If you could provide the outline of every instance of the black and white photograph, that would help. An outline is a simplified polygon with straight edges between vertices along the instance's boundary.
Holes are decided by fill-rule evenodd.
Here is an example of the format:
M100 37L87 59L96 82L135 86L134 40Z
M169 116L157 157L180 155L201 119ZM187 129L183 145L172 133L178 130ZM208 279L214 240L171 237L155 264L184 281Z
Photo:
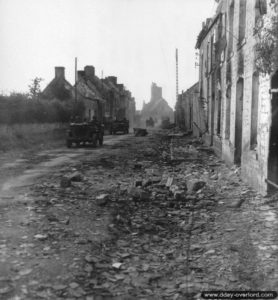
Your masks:
M153 300L278 299L278 0L0 0L0 300Z

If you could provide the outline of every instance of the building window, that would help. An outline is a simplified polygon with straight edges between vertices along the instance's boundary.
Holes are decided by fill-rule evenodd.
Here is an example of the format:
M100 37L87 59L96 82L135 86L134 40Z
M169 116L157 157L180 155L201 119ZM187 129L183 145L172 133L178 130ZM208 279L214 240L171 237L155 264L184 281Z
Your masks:
M211 43L210 41L211 46L210 51L211 49L210 58L211 62L210 67L210 71L214 70L213 69L214 59L214 35L212 35L211 38Z
M227 16L225 12L222 16L224 16L222 18L222 22L223 26L222 24L223 29L222 32L222 36L225 36L226 32L227 22Z
M207 51L206 55L207 53L206 66L206 72L207 74L206 75L207 77L210 70L209 69L209 43L208 41L207 47Z
M228 84L228 86L226 92L226 119L225 134L225 138L228 139L230 138L230 123L231 105L231 84Z
M222 101L221 90L219 90L218 93L218 100L217 115L217 126L216 131L218 136L220 136L221 130L221 115L222 105Z
M210 108L211 106L209 102L210 102L211 95L210 94L210 80L207 80L207 95L206 102L207 106L206 113L206 127L208 130L209 132L209 120Z
M217 40L221 39L224 29L223 31L223 22L224 18L223 15L225 14L220 14L218 26L217 31L218 31L217 36Z
M250 147L251 149L255 149L257 145L257 137L258 117L258 108L259 88L259 76L257 72L256 71L253 75L252 80L252 98L251 117L251 130L250 143Z
M234 36L233 32L234 16L234 0L230 6L229 11L229 31L228 48L228 55L227 57L229 58L233 50L233 40Z
M246 5L247 1L245 0L240 0L239 17L239 28L238 43L241 44L245 37L246 23Z

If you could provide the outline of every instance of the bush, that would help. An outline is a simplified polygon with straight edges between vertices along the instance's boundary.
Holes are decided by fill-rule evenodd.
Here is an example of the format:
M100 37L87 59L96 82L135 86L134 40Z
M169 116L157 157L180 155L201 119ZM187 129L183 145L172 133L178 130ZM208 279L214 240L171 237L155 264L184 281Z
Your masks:
M68 100L62 102L58 100L32 100L25 94L14 93L9 96L0 95L0 124L17 124L40 123L50 123L69 122L71 118L77 116L82 117L84 113L85 108L82 102L76 102L72 100Z

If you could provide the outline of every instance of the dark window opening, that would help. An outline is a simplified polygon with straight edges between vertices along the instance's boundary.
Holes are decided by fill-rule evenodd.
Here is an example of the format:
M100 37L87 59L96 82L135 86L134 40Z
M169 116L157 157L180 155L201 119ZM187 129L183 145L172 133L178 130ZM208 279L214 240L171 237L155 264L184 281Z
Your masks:
M228 86L226 92L226 120L225 125L226 123L225 130L225 138L228 139L230 138L230 123L231 105L231 84L228 84Z
M233 32L234 18L234 2L230 5L229 12L229 30L228 37L229 35L228 42L228 55L227 57L229 58L233 49L233 42L234 36Z
M232 73L231 62L229 62L227 63L226 76L226 82L230 83L231 81L232 75L231 71Z
M210 106L209 102L210 98L210 82L211 81L207 80L207 99L205 100L207 100L206 104L207 102L206 118L206 127L209 131L209 116Z
M242 51L240 51L238 57L238 76L243 76L244 72L244 57Z
M278 183L278 94L276 91L272 92L271 103L271 111L272 115L271 119L270 138L269 150L268 167L268 178L269 180L277 185ZM277 90L278 86L278 70L274 75L271 80L271 89Z
M252 97L251 116L251 130L250 145L251 149L255 149L257 145L257 137L258 129L257 131L258 123L258 109L259 89L259 75L256 73L253 74L252 83Z
M211 38L211 46L210 51L211 49L210 58L211 60L210 71L212 71L214 66L214 35L212 35Z
M206 66L206 72L207 74L206 75L207 77L210 70L209 69L209 42L207 45L207 51L206 55L207 53Z
M215 74L213 71L211 78L211 96L210 109L211 107L210 113L210 117L211 135L211 147L213 144L213 136L215 133L215 123L214 125L215 119L215 85L216 80L215 78Z
M245 37L246 25L246 5L247 1L245 0L240 0L239 20L239 28L238 43L241 44Z
M223 21L224 19L223 14L220 14L219 22L218 25L218 29L217 40L221 39L222 34L223 30Z
M221 91L218 91L218 100L217 115L217 131L216 129L217 135L219 135L220 137L221 133L221 116L222 104L222 100Z
M243 112L243 107L244 87L244 82L243 78L241 78L237 81L236 92L236 109L235 130L235 147L234 162L239 165L241 164L242 144L242 132Z

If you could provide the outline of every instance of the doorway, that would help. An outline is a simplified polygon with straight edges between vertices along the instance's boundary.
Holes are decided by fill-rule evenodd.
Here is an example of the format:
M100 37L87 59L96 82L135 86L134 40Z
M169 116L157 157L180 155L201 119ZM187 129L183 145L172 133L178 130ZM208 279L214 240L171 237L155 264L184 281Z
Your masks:
M243 78L241 78L237 81L236 94L236 107L235 128L235 146L234 163L238 165L242 164L241 163L242 145L242 127L243 117L242 119L243 111L243 106L244 86L244 82Z
M268 180L272 183L278 185L278 70L274 75L271 80L271 116L272 114L271 121L270 133L269 148L268 171Z
M211 113L210 117L211 127L211 144L209 145L213 146L214 145L214 141L213 138L215 131L214 133L215 128L214 124L215 120L214 121L215 111L215 76L214 71L211 76L211 109L210 113Z

